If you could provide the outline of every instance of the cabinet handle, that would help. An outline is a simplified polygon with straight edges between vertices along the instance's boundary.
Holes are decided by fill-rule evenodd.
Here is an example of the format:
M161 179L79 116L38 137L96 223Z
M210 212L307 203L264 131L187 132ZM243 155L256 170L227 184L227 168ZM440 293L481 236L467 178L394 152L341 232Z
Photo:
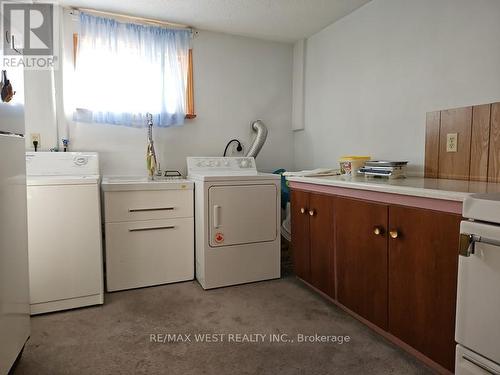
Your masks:
M310 209L312 210L309 210L309 214L310 216L314 216L316 213L316 211L314 209Z
M306 210L303 206L301 209L300 207L300 212L301 214L305 214Z
M389 233L391 238L393 239L397 239L399 237L399 233L398 230L390 230Z
M164 227L159 227L141 228L137 228L129 229L129 232L148 231L155 230L160 230L173 229L176 227L174 226L162 226Z
M373 233L378 236L379 235L383 235L384 231L384 229L378 226L375 226L373 230Z
M133 209L129 209L130 214L131 213L136 212L140 212L157 211L163 211L174 210L174 207L161 207L157 208L145 208Z

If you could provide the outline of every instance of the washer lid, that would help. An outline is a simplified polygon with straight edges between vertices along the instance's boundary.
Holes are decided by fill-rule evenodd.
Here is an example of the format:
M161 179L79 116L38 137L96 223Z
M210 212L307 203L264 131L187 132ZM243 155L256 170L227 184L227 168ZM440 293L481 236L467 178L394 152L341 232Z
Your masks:
M473 194L465 199L463 205L463 217L482 221L496 223L500 224L500 193L483 193L479 194Z
M100 177L97 175L88 175L86 176L27 176L27 186L41 186L64 185L79 185L98 184Z

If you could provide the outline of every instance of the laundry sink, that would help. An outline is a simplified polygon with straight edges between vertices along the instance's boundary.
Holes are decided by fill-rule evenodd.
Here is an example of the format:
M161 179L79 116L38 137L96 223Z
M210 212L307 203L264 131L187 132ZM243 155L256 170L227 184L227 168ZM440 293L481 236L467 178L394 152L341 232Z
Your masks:
M146 176L110 176L108 177L104 177L101 184L103 191L128 191L135 190L139 191L144 190L160 190L183 189L193 189L193 183L185 179L168 177L156 177L153 180Z

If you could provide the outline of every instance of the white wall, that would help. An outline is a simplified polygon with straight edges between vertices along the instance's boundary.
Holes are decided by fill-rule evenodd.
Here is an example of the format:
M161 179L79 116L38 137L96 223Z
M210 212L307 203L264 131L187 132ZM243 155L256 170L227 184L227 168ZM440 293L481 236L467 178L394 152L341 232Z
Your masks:
M291 122L292 100L292 45L205 31L200 31L193 41L194 55L196 120L187 120L184 127L154 130L156 146L163 169L179 169L185 172L185 156L221 155L227 141L233 138L241 139L245 153L254 136L250 129L250 122L261 118L269 128L268 139L257 159L259 170L270 171L283 167L291 170L293 157L293 139ZM72 56L72 34L79 28L66 10L62 19L61 63L59 71L25 71L26 150L34 150L29 134L36 133L41 135L40 150L46 151L61 146L61 138L69 137L71 151L99 151L101 159L102 174L124 174L133 175L146 173L145 162L146 130L99 124L74 123L71 119L71 113L64 114L62 68L70 68Z
M376 158L405 159L412 163L414 172L422 172L424 157L425 115L427 111L500 101L500 0L374 0L308 39L306 61L305 131L295 132L295 168L303 168L335 166L339 157L345 154L369 154Z
M271 171L280 167L291 168L293 157L293 136L291 128L292 88L292 45L204 31L200 31L193 44L196 120L187 120L184 126L176 128L154 129L155 143L162 169L179 169L185 173L186 156L204 156L221 155L227 142L233 138L239 138L247 147L251 142L253 135L250 129L250 121L261 118L269 127L268 139L257 159L257 167L264 171ZM65 120L69 134L71 151L96 151L100 153L102 175L145 175L146 129L136 129L113 125L74 123L64 117L58 107L60 127L59 138L65 133ZM48 133L56 129L55 121L45 121L39 124L32 114L27 130ZM46 75L36 72L38 76L30 81L40 91L46 90L46 96L50 95ZM37 112L48 118L52 112L47 103L27 107L27 112ZM71 48L72 31L66 27L65 43ZM42 134L42 143L44 150L53 147L54 143L43 142Z
M305 59L306 45L305 40L299 40L294 44L293 51L293 61L292 84L292 129L295 131L304 129L304 95Z
M57 145L57 128L53 90L53 73L51 70L39 71L34 71L26 70L24 74L25 82L25 113L26 135L26 148L32 150L33 146L31 142L30 134L35 133L40 134L41 149L45 150L49 150Z

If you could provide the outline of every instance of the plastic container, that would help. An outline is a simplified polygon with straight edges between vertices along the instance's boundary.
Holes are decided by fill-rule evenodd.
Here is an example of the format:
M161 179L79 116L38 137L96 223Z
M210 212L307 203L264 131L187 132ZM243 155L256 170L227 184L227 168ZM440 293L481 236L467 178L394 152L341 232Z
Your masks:
M339 159L340 167L340 171L342 175L351 176L356 176L358 170L364 166L365 162L371 160L371 157L367 156L343 156Z

